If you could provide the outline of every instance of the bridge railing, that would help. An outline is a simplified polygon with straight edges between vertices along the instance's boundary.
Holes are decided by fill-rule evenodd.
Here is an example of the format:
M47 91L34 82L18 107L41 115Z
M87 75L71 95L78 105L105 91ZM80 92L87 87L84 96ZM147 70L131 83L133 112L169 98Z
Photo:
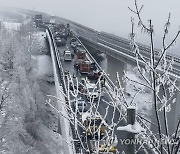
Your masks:
M114 34L109 34L105 32L101 32L100 34L101 38L107 38L113 40L115 43L116 41L118 46L118 42L120 43L127 44L125 45L130 46L130 41L128 39L122 38L118 36L112 35ZM168 59L172 59L173 58L175 63L178 64L180 64L180 56L176 55L172 53L167 52L169 53L166 54L166 58ZM139 43L137 43L139 47L139 49L142 51L146 51L144 52L150 53L150 47ZM158 55L160 51L159 49L155 49L155 54Z
M53 46L55 53L58 65L59 69L60 80L63 87L63 90L66 95L66 87L64 75L64 71L61 63L60 56L59 52L58 51L54 37L50 27L47 26L47 29L50 34L51 39L52 37Z
M108 42L108 41L101 38L102 39L98 39L98 41L99 43L107 46L107 48L109 47L113 49L117 50L123 53L125 53L129 56L130 55L131 57L135 57L135 53L132 52L132 51L120 46L120 44L116 43L117 44L113 43L115 44ZM168 71L172 77L180 77L180 70L177 68L180 67L180 65L179 61L180 61L179 57L175 56L177 57L172 57L172 55L167 54L166 56L167 60L168 58L169 60L173 58L174 59L174 63L172 64L173 66L171 70L168 70ZM141 55L142 54L143 54L146 60L147 59L151 59L149 58L150 56L150 50L143 48L144 49L140 48ZM157 60L159 56L157 55L158 53L157 54L158 50L156 53L156 58ZM160 72L161 70L161 68L157 68L159 69ZM113 42L113 41L114 40L110 41Z
M61 134L65 140L63 143L64 143L64 149L63 149L65 153L70 154L75 153L74 146L68 145L70 144L74 141L71 140L72 132L70 126L69 121L67 118L68 116L66 108L64 106L67 101L67 98L63 95L66 94L66 86L65 81L63 68L60 60L60 56L54 39L53 34L50 27L46 26L46 29L50 38L51 38L50 48L53 48L53 52L52 50L51 53L52 59L54 59L54 68L52 69L55 69L56 75L55 77L58 77L55 79L57 96L59 98L61 98L57 100L59 108L58 106L58 108L61 113L60 114L60 118Z

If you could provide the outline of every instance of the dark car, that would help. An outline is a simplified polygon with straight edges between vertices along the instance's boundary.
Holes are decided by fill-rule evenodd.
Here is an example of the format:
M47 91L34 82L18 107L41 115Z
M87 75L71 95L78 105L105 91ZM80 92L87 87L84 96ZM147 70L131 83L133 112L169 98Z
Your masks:
M65 46L66 42L66 40L62 38L58 37L55 38L55 39L57 46Z
M77 43L75 38L73 38L70 40L70 44L73 49L75 49Z

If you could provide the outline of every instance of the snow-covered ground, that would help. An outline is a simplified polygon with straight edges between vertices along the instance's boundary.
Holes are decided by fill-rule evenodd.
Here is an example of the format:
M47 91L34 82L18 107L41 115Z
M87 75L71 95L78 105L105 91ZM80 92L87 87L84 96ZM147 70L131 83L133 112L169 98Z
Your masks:
M37 74L39 77L44 75L47 74L53 74L52 64L50 56L44 55L40 56L37 56L38 64L37 65L39 66L37 66L39 69L38 74Z
M127 97L127 100L129 104L131 103L134 96L137 95L136 96L133 102L133 105L136 105L137 109L137 113L138 113L142 116L148 118L150 120L152 105L152 96L151 91L147 88L146 88L142 91L136 95L137 92L138 89L142 87L143 86L138 84L127 80L126 85L126 92L130 94L130 97ZM128 66L126 74L130 79L136 81L140 83L144 83L144 82L141 78L139 73L138 72L137 68L133 69L133 67L129 65Z
M62 153L62 141L61 136L57 133L58 121L58 115L51 107L46 104L46 100L50 99L46 95L55 95L55 91L54 84L49 82L48 77L52 78L52 66L50 61L47 55L47 50L45 44L44 33L35 32L32 36L32 43L33 48L31 50L32 55L29 64L32 68L26 70L24 63L19 61L15 64L14 73L18 73L10 78L6 77L5 79L7 83L10 83L8 91L11 91L10 96L0 109L0 154L52 154L58 154ZM51 104L56 107L56 100L51 99ZM8 25L13 28L15 28L15 24L11 24L7 23L6 26ZM24 55L27 57L22 57L28 59L29 55ZM15 49L21 49L19 48L12 48ZM24 46L21 43L20 46ZM22 55L17 55L20 57ZM23 51L27 53L29 52Z

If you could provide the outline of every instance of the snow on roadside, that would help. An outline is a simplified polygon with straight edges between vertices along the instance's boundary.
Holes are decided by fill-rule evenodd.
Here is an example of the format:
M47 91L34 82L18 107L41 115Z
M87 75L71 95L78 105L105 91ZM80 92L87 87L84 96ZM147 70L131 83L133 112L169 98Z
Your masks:
M152 104L152 97L151 92L148 88L144 88L144 90L139 93L138 93L133 102L137 107L137 113L138 113L142 116L149 119L150 120ZM128 104L130 104L132 100L136 93L137 93L138 89L142 88L144 86L132 82L127 80L126 83L126 92L130 94L130 97L127 97ZM137 68L133 69L132 67L128 66L130 68L128 68L126 73L128 77L132 80L137 81L140 83L144 83L144 82L141 78L139 73L138 72Z
M38 64L37 62L38 67L37 65L39 71L37 72L37 76L41 77L42 76L46 75L47 74L53 74L52 64L51 59L50 57L46 55L41 55L43 56L37 56Z
M45 97L43 98L44 102L41 101L39 105L39 109L41 110L39 114L43 122L43 124L39 129L39 134L42 138L44 145L45 143L47 148L48 146L48 150L52 152L54 154L58 153L56 154L62 153L62 137L57 132L56 134L57 128L57 121L58 123L57 113L49 106L45 104L46 100L49 99L46 95L55 95L55 89L54 85L50 82L50 83L47 81L54 80L53 73L51 58L50 57L45 54L47 54L47 50L46 41L44 38L45 34L44 32L38 32L33 35L33 37L35 42L34 47L32 51L33 54L32 59L33 63L35 66L33 67L35 75L37 79L37 83L39 86L39 91L41 94L37 97ZM57 100L51 98L51 104L55 107L57 107Z
M33 40L32 38L31 51L32 55L35 55L33 56L38 55L46 54L48 53L47 49L47 45L45 40L46 34L45 32L34 32L32 36Z

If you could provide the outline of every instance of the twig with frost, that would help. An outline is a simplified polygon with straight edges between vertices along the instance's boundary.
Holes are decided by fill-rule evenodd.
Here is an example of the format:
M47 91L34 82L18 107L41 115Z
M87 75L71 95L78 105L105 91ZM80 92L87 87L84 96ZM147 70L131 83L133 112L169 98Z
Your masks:
M124 90L121 85L119 74L118 72L116 73L117 79L117 80L120 92L121 92L123 98L126 103L126 104L128 107L127 100L124 94Z
M141 85L150 89L153 90L152 87L151 87L147 85L142 83L135 80L130 79L126 73L124 71L124 75L125 79L126 79L134 83Z

